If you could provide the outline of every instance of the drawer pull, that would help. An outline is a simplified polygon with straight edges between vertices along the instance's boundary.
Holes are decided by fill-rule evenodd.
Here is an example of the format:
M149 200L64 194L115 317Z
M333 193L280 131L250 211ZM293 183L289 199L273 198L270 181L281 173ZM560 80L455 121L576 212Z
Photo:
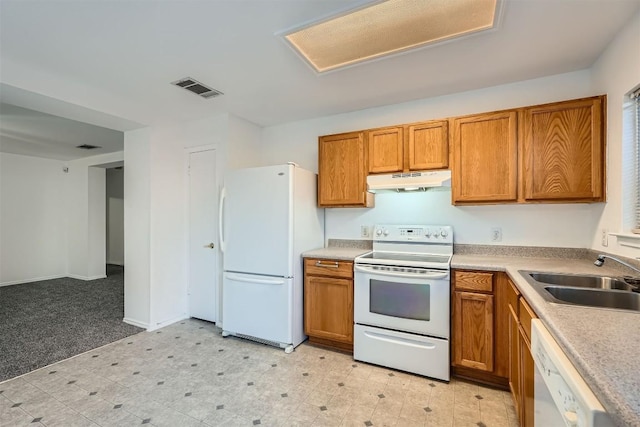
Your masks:
M339 264L340 263L336 262L330 264L324 263L321 261L316 261L315 265L316 267L333 268L339 268Z

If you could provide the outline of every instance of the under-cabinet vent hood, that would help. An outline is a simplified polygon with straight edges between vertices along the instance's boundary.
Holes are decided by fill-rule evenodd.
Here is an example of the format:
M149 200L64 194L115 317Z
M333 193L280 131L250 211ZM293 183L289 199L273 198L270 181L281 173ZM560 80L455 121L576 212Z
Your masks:
M369 175L367 178L367 187L370 192L391 191L401 192L414 191L425 191L430 188L451 187L451 170L439 170L437 171L429 171L417 172L399 173L380 175Z

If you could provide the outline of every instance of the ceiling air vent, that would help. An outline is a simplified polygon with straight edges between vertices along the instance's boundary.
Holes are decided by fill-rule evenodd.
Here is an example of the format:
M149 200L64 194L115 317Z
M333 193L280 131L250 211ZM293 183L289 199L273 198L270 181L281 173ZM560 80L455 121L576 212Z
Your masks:
M187 77L173 82L171 84L178 86L198 95L206 99L216 97L224 94L219 91L209 87L199 82L192 78Z
M102 147L88 144L83 144L76 147L77 148L88 150L99 148L103 148Z

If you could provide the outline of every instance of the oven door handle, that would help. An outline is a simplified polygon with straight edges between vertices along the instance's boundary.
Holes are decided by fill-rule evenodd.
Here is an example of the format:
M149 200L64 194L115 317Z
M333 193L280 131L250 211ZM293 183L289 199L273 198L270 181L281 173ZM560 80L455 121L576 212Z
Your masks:
M379 270L373 269L375 268L356 265L354 268L355 271L360 271L360 272L378 275L395 277L410 278L438 279L445 279L449 277L449 272L438 273L434 272L430 273L420 273L398 272Z

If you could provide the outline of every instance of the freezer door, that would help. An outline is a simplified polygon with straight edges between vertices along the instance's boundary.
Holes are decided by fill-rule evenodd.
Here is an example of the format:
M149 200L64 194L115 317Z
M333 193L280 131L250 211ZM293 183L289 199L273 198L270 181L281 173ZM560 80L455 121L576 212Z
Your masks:
M225 178L225 199L222 217L224 246L224 270L254 274L287 277L293 276L293 252L292 236L293 225L292 221L293 211L292 199L293 179L293 165L279 165L266 167L235 170L230 172Z
M293 344L292 327L292 289L293 279L232 273L225 272L223 276L223 330L233 334L241 334L279 343L286 344Z

